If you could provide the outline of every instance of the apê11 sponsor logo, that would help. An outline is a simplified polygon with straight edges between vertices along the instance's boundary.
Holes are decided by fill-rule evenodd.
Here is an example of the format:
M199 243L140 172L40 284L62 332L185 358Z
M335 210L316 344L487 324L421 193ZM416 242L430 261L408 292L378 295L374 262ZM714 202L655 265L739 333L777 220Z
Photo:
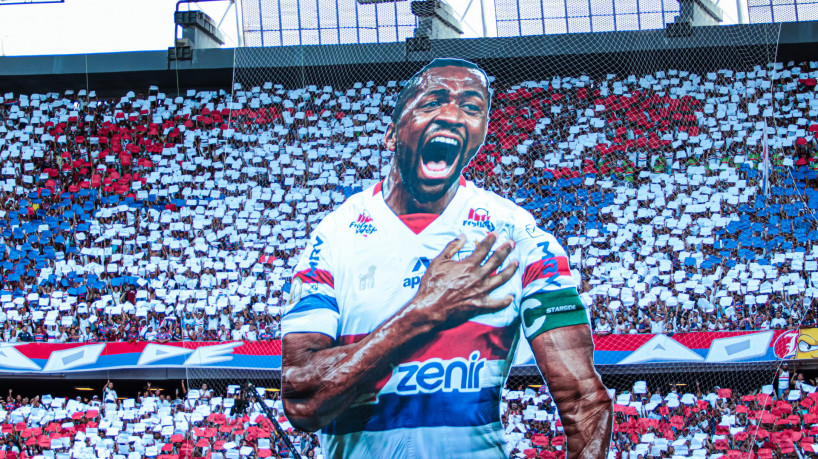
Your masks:
M488 210L481 208L471 208L466 220L463 221L463 226L471 227L484 228L494 232L495 226L490 220L490 216Z
M429 266L430 262L429 258L423 257L419 257L413 268L411 275L403 280L403 287L408 288L414 288L418 287L422 277L425 273Z

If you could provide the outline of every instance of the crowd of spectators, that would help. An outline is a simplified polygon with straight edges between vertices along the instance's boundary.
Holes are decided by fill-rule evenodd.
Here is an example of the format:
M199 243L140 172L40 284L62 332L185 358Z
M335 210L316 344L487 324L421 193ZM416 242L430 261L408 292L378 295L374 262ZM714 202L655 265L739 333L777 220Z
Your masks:
M213 459L264 458L293 457L288 446L268 416L275 416L281 430L289 439L291 444L305 458L321 457L317 435L294 431L284 416L278 391L255 387L253 391L237 386L229 386L219 395L205 384L190 390L177 391L173 394L166 394L149 383L134 397L119 396L110 380L100 393L92 396L62 397L47 395L28 397L9 391L0 410L2 425L0 432L0 458L106 458L129 459L146 457L167 459L206 457Z
M631 390L618 392L610 389L615 400L613 438L609 459L629 459L703 457L714 458L816 458L818 454L818 395L814 379L808 379L799 371L782 371L785 376L783 387L776 391L772 384L760 386L757 390L740 393L724 386L706 387L697 380L692 387L681 384L671 384L666 388L650 388L645 381L637 381ZM545 386L537 388L520 386L517 390L504 392L502 408L510 457L564 458L563 446L566 438L552 399ZM753 379L769 379L757 373ZM736 382L747 375L736 377Z
M229 385L220 393L205 385L189 390L183 387L170 395L148 383L138 394L118 394L110 380L97 395L73 398L48 395L29 397L9 391L0 410L0 458L150 458L173 459L190 457L237 458L293 457L291 450L268 417L274 416L282 431L303 458L323 458L318 435L295 431L284 417L278 391L258 388L253 391ZM665 388L652 388L640 380L627 390L610 389L615 400L614 430L610 459L629 459L702 457L715 458L818 458L818 394L815 382L796 370L781 369L777 378L784 383L777 388L760 382L758 388L742 392L723 386L708 387L696 380L694 385L671 384ZM565 433L547 387L521 385L504 389L500 407L509 458L564 458ZM752 376L757 381L776 379L770 371ZM748 387L746 374L727 378Z
M8 93L0 97L0 273L0 323L4 341L40 341L276 339L292 267L313 225L349 195L381 180L392 158L381 142L402 82L366 82L343 88L308 86L291 90L271 83L226 91L189 91L173 98L154 88L110 99L85 90L25 95ZM753 330L814 325L815 283L818 275L815 174L818 163L818 101L815 97L816 62L760 65L745 73L728 70L702 74L672 69L643 75L559 78L521 82L496 81L487 142L464 174L527 208L566 246L598 333L669 333L706 330Z

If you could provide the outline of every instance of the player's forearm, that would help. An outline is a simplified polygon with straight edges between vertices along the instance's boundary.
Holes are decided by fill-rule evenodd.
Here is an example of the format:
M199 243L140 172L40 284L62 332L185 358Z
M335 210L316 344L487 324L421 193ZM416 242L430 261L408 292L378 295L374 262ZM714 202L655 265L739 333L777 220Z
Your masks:
M307 431L314 431L324 427L363 395L374 392L376 382L390 373L395 353L413 340L431 333L435 327L409 307L405 307L362 340L353 344L309 350L291 358L287 354L288 342L294 335L285 336L285 358L282 385L285 410L289 420L298 428Z
M603 458L607 455L611 439L613 410L612 401L604 386L593 381L581 381L576 387L598 386L592 389L569 391L552 392L559 411L562 424L567 437L567 450L569 459L589 459Z
M588 324L578 324L550 330L536 337L531 343L533 351L557 407L567 438L569 459L582 458L605 458L611 439L613 406L611 398L593 364L593 342Z

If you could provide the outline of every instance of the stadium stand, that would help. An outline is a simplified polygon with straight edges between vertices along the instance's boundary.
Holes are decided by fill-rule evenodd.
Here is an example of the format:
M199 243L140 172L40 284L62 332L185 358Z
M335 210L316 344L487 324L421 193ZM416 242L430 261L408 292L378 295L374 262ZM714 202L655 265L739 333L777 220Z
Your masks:
M351 194L379 180L391 157L379 145L401 83L359 83L345 89L311 86L289 90L274 84L228 91L189 91L185 97L169 97L156 89L111 100L84 91L25 95L5 94L0 102L0 207L3 341L95 342L104 340L207 341L276 339L290 269L312 225ZM727 70L701 75L671 69L649 75L559 78L537 82L496 82L489 139L466 173L469 178L510 197L533 212L566 246L583 279L583 297L591 307L596 334L785 329L815 326L816 192L818 109L815 63L772 64L745 72ZM239 394L194 390L176 396L146 394L113 402L52 397L8 397L2 409L0 457L191 457L288 457L258 408L234 410ZM619 458L748 457L814 457L818 428L815 385L793 372L790 389L779 394L769 385L744 394L726 387L699 387L688 393L636 384L629 392L616 392L615 451ZM562 457L563 433L546 388L521 387L505 390L502 408L511 457ZM316 436L291 431L291 440L306 457L323 457ZM764 141L770 142L769 192L764 193ZM276 391L262 395L281 416ZM774 86L772 100L761 94ZM766 127L764 116L777 120Z
M742 457L813 457L818 447L815 442L818 429L812 426L817 420L814 407L816 396L815 387L805 383L802 374L795 372L789 388L778 397L770 384L753 393L739 394L726 387L701 388L697 386L693 392L649 388L644 381L637 381L632 390L616 394L613 447L610 456L623 458ZM506 392L504 396L503 415L511 457L537 457L546 458L565 457L560 447L565 439L554 405L547 391L528 387Z
M51 457L59 458L148 457L167 459L181 457L240 458L290 457L284 443L278 438L258 403L266 403L278 417L279 422L303 457L323 457L317 436L293 430L285 418L277 392L260 390L259 400L242 405L243 396L238 386L229 386L226 394L218 394L206 387L168 396L151 390L149 383L136 397L106 398L106 394L75 398L44 395L30 398L8 393L2 408L3 421L0 436L0 457ZM726 387L696 387L689 392L648 387L646 381L637 381L632 389L615 394L614 446L610 457L626 458L741 457L815 457L818 450L818 395L814 381L806 381L798 371L792 373L789 388L778 394L770 384L750 393L739 393ZM513 458L562 458L565 436L547 387L520 387L504 389L501 411L508 441L507 452Z
M100 98L92 91L22 95L7 93L0 102L0 172L3 286L0 317L5 342L39 341L276 339L289 273L312 225L351 194L379 180L391 157L379 145L400 85L396 80L380 85L370 81L342 89L312 86L291 90L272 84L230 91L188 91L186 97L169 97L153 87L144 95L131 91L117 100ZM818 113L815 96L816 62L761 65L748 72L725 70L701 75L673 69L646 75L558 78L537 82L497 82L487 143L466 172L468 177L511 198L528 209L564 243L583 280L583 296L592 309L594 330L599 334L788 328L813 324L818 230L815 221ZM764 142L769 142L769 192L764 193ZM764 115L776 121L767 127Z
M237 386L228 387L228 394L217 395L205 387L189 390L186 395L166 396L152 389L149 382L144 391L133 398L106 398L106 394L74 399L47 395L31 397L13 396L10 390L4 404L4 421L0 443L0 457L11 458L15 457L86 458L119 456L131 458L152 457L168 458L186 457L235 458L244 457L287 457L287 447L275 434L271 424L258 404L264 403L281 413L281 403L276 392L258 391L263 394L250 403ZM318 441L315 435L293 432L290 438L306 457L314 457ZM286 417L280 420L287 427Z

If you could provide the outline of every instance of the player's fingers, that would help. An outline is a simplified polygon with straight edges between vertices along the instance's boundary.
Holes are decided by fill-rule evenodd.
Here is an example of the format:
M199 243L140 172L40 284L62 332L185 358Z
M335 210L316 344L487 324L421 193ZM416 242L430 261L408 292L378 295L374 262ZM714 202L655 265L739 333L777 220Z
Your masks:
M510 280L518 268L519 264L517 261L513 261L500 272L488 278L483 285L487 292L490 292L503 285Z
M493 246L496 240L496 234L493 232L489 232L485 238L477 244L472 254L467 258L478 265L482 265L483 261Z
M462 234L455 239L448 243L438 257L445 259L450 259L465 245L466 241L466 236Z
M491 298L487 296L485 298L482 302L481 306L483 309L494 310L500 310L505 308L509 306L513 300L513 295L506 295L505 297L498 299Z
M484 276L490 275L492 273L501 266L513 249L515 245L514 241L507 241L496 250L481 268Z

